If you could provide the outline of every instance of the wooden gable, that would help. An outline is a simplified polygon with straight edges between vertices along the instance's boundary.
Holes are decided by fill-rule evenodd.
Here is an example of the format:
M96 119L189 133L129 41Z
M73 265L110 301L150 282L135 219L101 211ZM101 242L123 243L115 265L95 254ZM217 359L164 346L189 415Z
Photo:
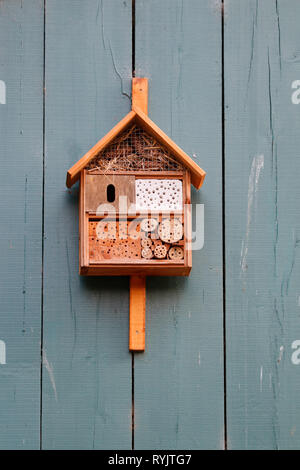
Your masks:
M79 179L81 171L88 166L93 159L98 156L108 147L114 142L114 140L124 132L134 126L144 131L144 133L152 137L155 141L155 145L160 144L162 151L166 153L169 160L173 159L178 163L182 165L190 171L192 184L198 189L202 186L206 173L178 146L144 113L139 108L133 108L116 126L93 147L76 163L68 170L66 183L69 188Z
M142 170L157 171L182 171L184 166L175 159L169 149L158 142L153 136L136 124L134 124L123 131L103 150L98 153L85 167L91 173L94 171L99 171L103 173L117 171L131 171L133 172Z

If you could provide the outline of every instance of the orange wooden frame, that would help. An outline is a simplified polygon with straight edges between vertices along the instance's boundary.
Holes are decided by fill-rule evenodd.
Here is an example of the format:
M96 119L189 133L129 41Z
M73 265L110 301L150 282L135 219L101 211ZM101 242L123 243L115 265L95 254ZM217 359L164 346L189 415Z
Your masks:
M79 260L80 264L79 271L81 275L94 276L94 275L103 276L137 275L154 276L189 276L192 265L192 258L190 250L185 250L185 254L184 261L178 262L170 260L120 260L116 261L112 260L106 260L99 263L89 261L89 237L88 228L89 220L93 220L101 218L95 213L90 213L86 210L85 203L85 179L87 171L82 169L80 181L80 214L79 218L80 222L79 227L80 241L79 245L80 253ZM191 224L190 217L187 216L186 212L190 198L190 171L186 171L179 176L183 183L183 207L181 211L174 211L173 215L183 215L185 237L190 234L191 229L190 224ZM128 219L135 218L136 215L121 214L117 211L112 213L117 219L125 215ZM158 212L157 215L163 218L164 212ZM161 178L169 178L169 176L159 174ZM142 218L142 213L137 216Z

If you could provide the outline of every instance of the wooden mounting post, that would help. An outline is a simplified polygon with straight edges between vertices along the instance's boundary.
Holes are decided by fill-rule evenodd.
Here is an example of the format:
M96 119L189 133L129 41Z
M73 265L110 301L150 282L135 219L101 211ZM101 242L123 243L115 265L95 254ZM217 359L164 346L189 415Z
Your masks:
M146 302L146 276L130 276L130 292L129 337L129 351L145 351L145 324ZM139 108L143 113L148 114L148 78L133 78L132 83L132 107Z
M129 351L145 351L145 322L146 300L146 276L130 276L130 304L129 347Z
M132 81L132 108L139 108L143 113L147 115L148 113L148 79L146 78L133 78Z

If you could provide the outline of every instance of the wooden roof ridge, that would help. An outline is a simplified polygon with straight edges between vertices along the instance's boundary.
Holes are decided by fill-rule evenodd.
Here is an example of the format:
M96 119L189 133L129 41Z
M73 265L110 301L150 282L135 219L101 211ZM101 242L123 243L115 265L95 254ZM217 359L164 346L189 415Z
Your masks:
M86 166L98 153L106 148L112 141L116 137L128 126L135 121L142 128L155 138L159 142L166 147L177 159L181 163L191 171L191 181L197 190L202 186L206 173L200 166L195 163L193 159L186 154L180 147L159 128L140 108L133 106L131 111L117 124L101 139L76 163L68 170L66 184L69 188L79 179L81 170L83 170Z

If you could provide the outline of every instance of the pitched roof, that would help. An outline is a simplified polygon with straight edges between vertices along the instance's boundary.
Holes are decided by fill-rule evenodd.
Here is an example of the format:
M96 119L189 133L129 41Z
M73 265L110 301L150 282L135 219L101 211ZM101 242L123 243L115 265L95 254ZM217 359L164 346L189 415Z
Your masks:
M67 187L71 187L80 177L80 173L92 159L109 145L115 137L132 123L135 122L152 136L159 142L170 150L177 160L190 170L191 174L191 181L197 190L202 186L206 174L204 170L197 165L189 156L166 135L146 114L142 112L140 108L133 107L131 111L99 141L76 163L67 171Z

